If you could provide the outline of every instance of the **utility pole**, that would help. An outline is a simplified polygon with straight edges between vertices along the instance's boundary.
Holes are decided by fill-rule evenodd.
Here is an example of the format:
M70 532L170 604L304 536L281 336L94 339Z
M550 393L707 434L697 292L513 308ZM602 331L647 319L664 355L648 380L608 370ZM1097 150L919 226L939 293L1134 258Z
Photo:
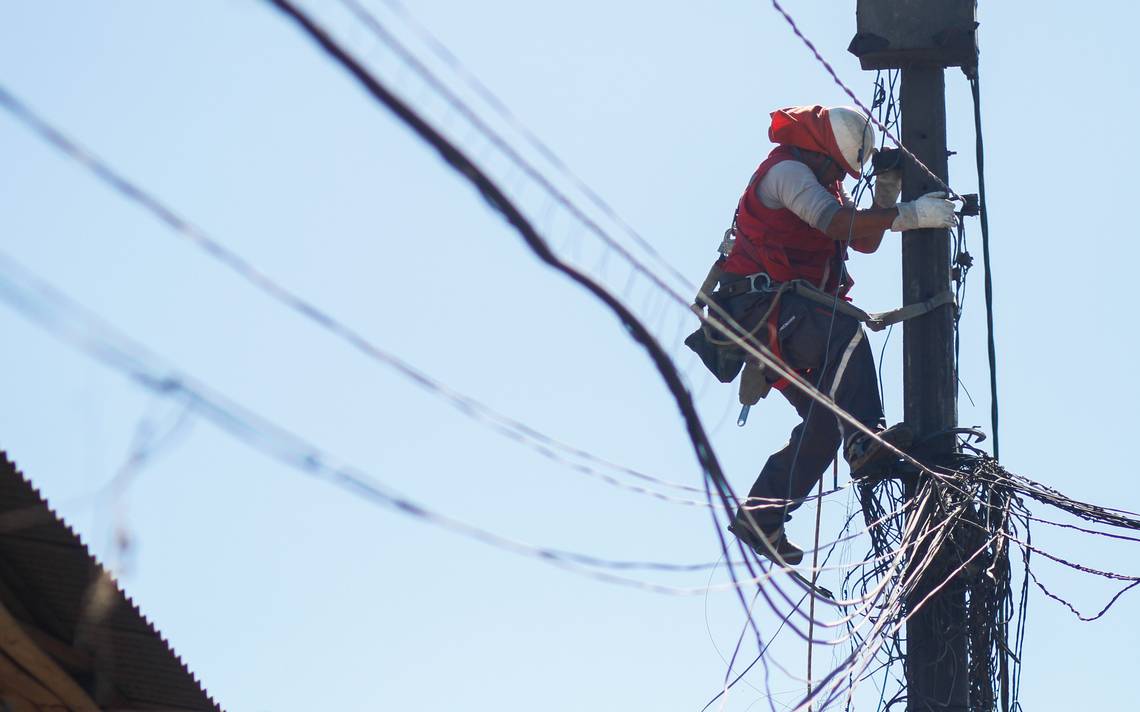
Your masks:
M907 602L906 649L907 711L967 710L969 701L965 589L954 580L915 611L911 611L955 568L949 552L934 552L934 562ZM957 426L957 387L954 357L954 306L949 304L904 324L904 417L921 439ZM944 70L941 66L913 65L902 68L900 95L902 130L901 141L944 182L948 182ZM926 300L950 287L950 237L945 228L908 231L902 236L903 304ZM933 179L909 160L903 172L903 200L911 200L939 188ZM920 455L937 461L951 454L956 444L953 434L947 433L924 444ZM929 508L910 514L925 520L918 531L936 528L938 513ZM916 483L908 481L908 495L913 497ZM917 559L928 553L923 547L912 554Z
M858 32L849 49L860 58L863 69L900 69L901 141L943 183L948 183L945 90L945 67L976 65L975 0L858 0L857 18ZM921 549L910 554L912 562L929 554L934 561L907 600L906 650L907 712L969 711L969 692L965 589L963 583L954 580L926 599L957 565L948 546L938 552ZM904 324L904 418L922 443L920 456L936 462L954 453L955 436L947 431L957 426L957 373L954 350L954 306L948 304ZM923 229L902 234L902 276L904 305L924 301L950 288L951 266L949 230ZM911 200L943 187L912 160L905 159L902 199ZM919 531L937 527L938 510L927 508L909 514L919 519ZM914 497L917 483L908 481L907 496Z

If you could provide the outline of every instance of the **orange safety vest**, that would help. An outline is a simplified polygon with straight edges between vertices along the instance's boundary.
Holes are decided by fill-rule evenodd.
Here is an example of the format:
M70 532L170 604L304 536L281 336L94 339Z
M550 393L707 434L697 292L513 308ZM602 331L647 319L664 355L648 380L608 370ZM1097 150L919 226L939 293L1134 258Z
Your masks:
M787 208L772 209L765 206L756 194L756 188L770 169L779 162L796 159L792 147L778 146L755 172L739 202L735 221L736 239L734 247L723 267L726 273L742 275L765 271L777 283L801 278L828 292L834 292L842 277L841 296L846 295L854 281L846 274L843 264L847 257L845 245L830 238L819 230L809 225ZM838 182L824 187L840 201L841 190Z
M736 232L735 246L723 266L725 273L740 275L765 272L777 283L800 278L832 293L839 287L841 296L845 296L854 283L843 267L848 255L844 246L806 223L786 208L772 209L764 206L755 190L769 169L781 161L796 160L796 148L826 154L854 176L859 172L848 166L836 142L826 107L818 106L790 107L773 112L768 137L778 145L759 166L739 201L734 225ZM823 186L841 202L841 182Z

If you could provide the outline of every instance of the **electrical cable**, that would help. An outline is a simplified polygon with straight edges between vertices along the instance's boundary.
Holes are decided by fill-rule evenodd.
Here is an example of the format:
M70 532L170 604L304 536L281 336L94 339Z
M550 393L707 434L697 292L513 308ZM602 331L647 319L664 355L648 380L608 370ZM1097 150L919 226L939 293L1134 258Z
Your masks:
M0 104L63 154L81 163L116 191L145 208L177 234L188 239L208 255L225 265L254 286L317 325L328 330L371 357L393 367L412 381L447 399L463 414L487 414L517 430L506 434L514 439L524 435L538 440L537 449L548 457L552 456L545 446L553 446L619 469L636 477L657 483L691 491L698 488L662 480L601 459L575 447L565 445L525 424L498 413L472 398L458 393L383 350L317 306L289 291L246 260L178 214L147 191L123 176L92 152L65 135L0 86ZM694 500L681 500L616 481L603 473L594 472L611 484L683 504L708 506ZM815 500L814 494L795 501L799 503ZM824 493L829 495L844 489L847 485ZM779 499L767 503L784 505L785 500ZM757 502L765 503L764 498L752 498ZM574 469L584 469L579 463Z
M775 641L779 633L788 621L794 611L789 611L781 620L780 624L765 646L757 655L746 668L745 668L727 685L726 689L721 691L706 703L700 712L706 712L727 690L732 688L741 681L744 677L757 663L762 661L762 657L767 650ZM843 534L850 528L853 518L849 515L841 532L840 538L831 544L822 564L818 567L817 571L827 570L827 563L835 552L839 543L845 541ZM797 605L802 605L803 600L811 593L805 593ZM707 624L707 605L706 607L706 626Z
M0 85L0 106L49 145L86 168L97 178L120 195L146 210L178 236L183 238L273 300L352 347L369 359L392 369L407 380L449 404L459 412L513 440L522 442L549 459L569 465L575 470L600 479L608 484L665 501L689 506L706 507L703 501L678 498L622 481L598 468L609 469L649 483L686 492L703 492L701 488L662 479L600 457L576 446L569 445L456 390L386 350L324 309L289 289L252 263L200 228L62 131ZM591 464L572 461L583 460Z
M367 16L362 18L361 18L372 31L377 34L391 48L398 51L398 54L405 57L405 60L408 60L410 56L410 52L403 48L392 45L399 43L393 42L392 34L384 32L382 27L380 27L374 17ZM421 64L417 62L413 62L413 68L419 73L436 88L442 90L441 83L438 79L429 73L426 72L426 68ZM466 107L462 106L462 104L456 107L454 94L449 97L446 97L457 109L466 112ZM812 386L808 384L800 384L796 383L795 386L811 394L808 390ZM593 224L587 224L587 228L594 230L596 233L596 226ZM870 431L865 434L869 434L872 438L877 440L877 436ZM831 409L836 409L833 403L829 402L826 405ZM360 6L355 4L355 8L359 17ZM718 537L724 537L718 530ZM888 445L888 449L894 450L894 448ZM861 423L860 425L856 425L856 427L861 427ZM848 416L848 423L850 419Z
M593 189L570 169L568 165L531 130L476 76L466 68L455 54L413 16L406 6L396 0L381 0L425 42L434 55L440 59L506 122L521 134L523 139L571 183L599 211L618 226L647 254L665 269L688 290L694 286L688 278L664 258L648 240L626 221ZM416 64L422 75L429 75L427 68L406 49L391 32L387 31L372 12L357 0L338 0L345 6L375 35L388 46L407 60Z
M505 145L504 139L493 131L461 100L444 86L443 82L388 32L383 31L375 17L366 15L366 27L404 60L407 66L439 93L442 100L471 122L472 129L479 132L494 146L501 149L505 158L514 163L524 174L533 175L537 172L535 168L519 158L518 154ZM545 191L553 201L563 206L581 222L583 226L629 262L636 272L667 293L686 314L690 313L688 299L670 288L643 264L638 261L595 222L591 220L564 195L556 190L542 176L535 176L536 184ZM906 454L877 437L876 433L859 423L847 412L838 408L829 398L813 390L812 385L787 369L762 345L740 343L735 334L725 334L752 356L776 373L788 380L792 386L802 391L834 412L842 419L895 454L906 459ZM718 308L717 317L726 325L712 324L718 331L739 326ZM922 467L917 461L912 461L913 466Z
M383 27L381 23L358 3L348 0L339 0L367 30L401 58L407 66L427 83L455 111L465 118L475 130L554 200L572 215L589 231L600 239L645 278L666 292L673 291L657 272L649 269L624 246L605 231L599 223L591 217L544 176L533 164L528 161L456 94L416 56ZM650 245L647 250L655 260L666 265L669 272L678 276L685 288L690 291L693 285L677 270L667 263ZM630 228L629 232L643 249L650 244ZM326 32L322 31L346 58L349 54ZM395 100L408 106L385 86L384 91ZM352 60L363 73L372 75L353 57ZM602 213L616 216L616 212L606 206ZM445 141L442 133L431 127ZM557 166L562 163L556 159L552 162ZM427 127L427 121L420 121ZM470 161L473 166L477 161Z
M817 503L816 511L812 570L812 585L816 586L818 578L818 561L819 541L821 525L822 503L821 501ZM806 676L808 681L807 686L807 694L811 698L812 688L812 661L814 646L809 642L807 648ZM815 618L815 598L813 595L809 603L809 641L813 636L813 629ZM823 490L823 481L822 476L819 481L818 488L821 495ZM833 467L838 468L838 459L833 461Z
M288 0L266 0L290 18L327 54L348 71L372 97L383 104L422 138L437 150L445 161L470 180L482 193L491 206L503 215L542 261L565 274L599 299L615 313L633 338L643 346L665 381L681 412L698 458L707 475L719 486L727 487L727 481L701 425L690 397L671 361L640 321L624 305L588 276L564 262L552 252L544 239L499 188L457 147L426 122L405 103L393 94L343 49L305 13Z
M524 543L439 513L399 493L358 468L343 462L310 442L215 391L156 356L136 341L117 331L0 253L0 302L99 363L128 377L132 382L155 395L179 402L186 410L211 423L244 444L299 472L335 485L364 500L502 550L538 560L597 580L670 595L701 595L710 590L726 590L740 586L679 588L610 574L595 568L622 570L643 569L680 572L706 570L712 564L682 564L618 561Z
M785 369L775 361L773 355L762 345L738 344L748 353L785 378L795 387L835 412L842 419L890 451L907 460L907 455L883 440L844 411L836 407L830 399L814 391L811 385ZM389 33L383 31L380 38L432 87L441 93L443 100L463 115L470 118L473 128L483 133L493 145L502 147L503 140L475 116L473 111L444 87L440 79L434 75ZM581 217L581 212L568 202L565 196L555 191L550 193L551 198L581 218L584 226L629 260L638 272L653 278L653 274L626 252L594 222ZM688 309L688 300L668 289L661 281L651 279L658 287L666 290L678 305ZM379 22L369 15L367 26L376 34ZM516 161L516 165L523 171L529 174L534 171L533 166ZM717 314L731 328L735 323L723 314ZM518 155L508 150L503 154L510 160L514 160ZM921 464L911 458L911 465L922 468ZM548 190L548 183L540 182L540 186ZM735 335L728 335L736 342Z
M803 34L794 18L787 12L778 0L771 0L771 4L790 26L795 34L807 47L835 82L867 116L871 116L871 111L859 100L855 94L840 78L832 66L821 54L814 44ZM884 124L876 119L872 118L876 126L906 155L924 172L946 191L952 199L962 199L946 182L938 176L897 138Z
M1070 500L1043 486L1000 473L991 473L994 477L987 484L1005 487L1011 492L1021 493L1060 508L1074 516L1112 526L1125 526L1132 529L1140 528L1140 522L1130 520L1131 513L1109 508L1101 508ZM913 582L919 581L929 565L929 555L926 560L918 562L916 566L908 566L907 570L903 572L904 577L890 592L882 608L883 614L878 621L892 620L886 613L895 612L901 612L901 602ZM70 337L74 340L88 335L71 333L69 329L74 325L54 323L58 316L52 313L52 309L47 309L45 313L43 304L38 304L33 300L26 300L22 303L18 292L14 298L11 293L7 295L10 301L14 301L16 306L24 311L26 315L38 316L42 322L47 322L49 326L55 326L66 336ZM965 510L960 507L949 513L953 516L944 518L938 525L936 529L929 530L936 541L949 540L950 534L960 526L980 526L975 522L970 521ZM992 413L995 441L994 455L997 456L997 418L996 377L994 371L995 360L994 356L991 299L989 292L989 263L987 246L987 306L990 331L991 385L992 397ZM177 379L171 381L169 376L157 376L152 374L140 376L137 372L133 372L135 378L157 392L164 393L168 395L172 393L177 397L189 397ZM1026 530L1025 542L1022 547L1026 564L1027 580L1022 589L1022 603L1019 609L1019 627L1015 639L1015 645L1020 649L1024 639L1024 610L1025 592L1029 576L1040 587L1044 590L1039 581L1033 576L1029 569L1029 556L1031 551L1036 551L1049 558L1056 558L1029 545L1028 530ZM1007 541L1021 543L1016 537L1010 534L995 534L974 550L974 554L968 558L956 569L950 572L940 585L945 586L975 558L981 555L983 551L990 551L993 544L1000 541ZM971 492L964 490L961 486L952 484L939 473L924 467L922 473L930 477L926 481L928 485L939 485L944 490L944 494L957 498L961 501L968 501L963 498L970 494L972 499ZM1133 582L1116 595L1099 615L1103 615L1114 602L1125 592L1139 582L1132 578L1077 565L1072 565L1080 570L1085 572L1129 580ZM869 635L867 641L873 640L873 644L862 651L866 653L875 652L884 645L887 640L893 639L897 642L897 637L891 638L884 634L880 636L880 631L885 629L876 621L872 628L873 639ZM123 355L112 353L100 353L102 346L98 343L93 344L81 344L89 353L107 363ZM979 167L981 173L981 152L980 109L978 105L978 91L976 81L971 84L975 94L975 112L978 130ZM389 500L387 504L403 510L407 513L421 515L424 513L415 511L416 505ZM301 469L318 469L324 476L334 478L338 475L338 471L320 468L315 468L314 462L302 463ZM833 679L840 674L847 674L853 671L856 661L851 665L837 667L828 677ZM1001 508L992 501L982 503L986 514L986 521L988 527L990 513ZM911 541L916 544L920 533L912 530L901 535L901 542ZM1016 666L1012 683L1013 689L1014 703L1016 707L1016 691L1020 678L1020 666ZM896 635L899 628L914 611L912 610L900 619L894 619L892 626ZM552 554L555 558L568 556L567 552L554 552L550 550L534 550L545 552L538 555L540 559ZM506 214L494 194L488 196L486 186L480 186L490 202ZM985 201L983 196L981 201L983 208L983 239L985 243L988 239L984 209ZM714 485L720 485L706 467L706 483L711 479ZM829 692L830 696L825 699L825 705L833 698L839 688L836 687ZM1103 532L1097 532L1074 526L1073 529L1084 532L1111 535ZM700 460L702 454L696 439L691 437ZM248 423L241 423L240 418L238 423L230 422L230 426L248 427ZM727 492L718 488L718 493L721 497L723 506ZM937 498L937 503L940 507L945 504L940 493ZM870 664L871 657L864 656L865 660L863 669ZM900 552L908 549L900 543L895 550ZM897 696L888 703L888 707L901 700ZM936 592L932 589L923 601L927 600ZM442 148L436 146L447 159L448 155ZM808 699L805 703L801 703L800 708L805 704L811 704L812 699ZM783 13L782 8L773 0L773 4ZM196 407L202 407L211 403L202 404L197 402ZM882 533L881 530L868 529L875 533ZM940 547L931 545L928 549L934 550ZM631 562L609 562L625 565ZM226 422L226 417L220 417L220 422ZM791 17L784 13L786 18L792 23ZM797 27L797 35L807 41L799 32ZM855 685L851 684L849 695L853 690ZM706 487L706 492L711 497L711 491ZM826 406L831 407L827 402L819 401ZM507 214L508 219L514 221L511 215ZM214 415L225 416L226 412ZM633 330L627 322L627 328ZM867 561L872 561L874 557L870 557ZM1046 594L1055 597L1046 590ZM832 75L839 81L832 70ZM809 42L808 46L815 50ZM822 684L819 689L824 689ZM816 56L822 61L822 57ZM127 371L131 369L120 369Z
M485 415L506 425L515 431L504 433L516 440L525 435L537 441L536 449L548 457L553 457L546 446L557 447L575 455L607 465L644 480L689 491L700 491L690 486L668 482L601 459L581 449L566 445L520 422L498 413L472 398L458 393L370 342L358 332L343 324L323 310L286 289L252 264L182 217L147 191L130 181L104 161L53 126L0 85L0 105L63 154L79 162L113 189L150 212L177 234L185 238L272 298L349 343L367 356L390 366L413 382L448 400L461 412L470 416ZM688 505L707 506L704 502L679 499L624 483L578 464L574 469L591 472L611 484L662 499ZM810 495L801 501L815 499Z
M993 308L992 265L990 251L989 232L984 167L984 147L981 115L979 73L970 78L971 93L973 98L976 144L976 161L979 191L979 212L982 236L984 289L986 308L987 337L991 398L991 424L994 457L1000 460L999 435L999 415L996 364L996 353Z
M279 1L273 3L292 17L331 55L350 71L374 97L384 103L438 150L444 158L480 187L490 202L502 212L543 260L560 269L591 291L619 314L636 339L646 347L680 405L696 449L706 473L706 483L715 486L726 512L731 513L736 499L718 466L691 404L668 358L639 322L601 287L580 272L564 264L550 251L537 233L489 179L458 150L388 91L309 19L289 3ZM718 525L716 531L723 553L727 555L726 543ZM790 604L786 594L778 584L774 590ZM766 590L761 587L761 593L772 606ZM756 580L756 574L749 565L749 574ZM741 606L747 611L747 605L741 596ZM737 577L730 567L734 582Z
M832 68L822 57L811 42L800 32L795 22L781 6L777 0L773 0L773 4L789 23L792 27L796 35L799 36L828 71L836 82L847 92L866 113L866 108L861 104L850 90L840 80ZM921 164L915 157L900 144L900 148L918 163L923 170L937 179L929 169ZM889 130L881 124L879 124L884 133L889 135ZM943 186L947 188L948 192L952 192L944 182L939 181Z
M451 142L381 83L305 13L288 0L266 0L288 17L330 57L343 67L375 100L381 103L438 152L444 160L479 189L483 196L515 229L540 260L559 271L584 288L614 312L633 339L643 346L664 381L681 414L703 473L711 505L711 489L715 488L721 505L729 518L739 501L727 480L701 422L690 394L669 356L639 319L619 300L600 284L556 255L530 222L502 191L461 149ZM729 560L729 546L717 521L716 510L711 510L712 518L722 554ZM748 611L749 607L740 588L735 588L742 609ZM777 584L772 587L785 599L788 594ZM737 581L735 566L728 569L735 585ZM758 588L771 606L765 587ZM756 573L746 560L749 573L755 579ZM759 629L753 624L758 640L760 636Z

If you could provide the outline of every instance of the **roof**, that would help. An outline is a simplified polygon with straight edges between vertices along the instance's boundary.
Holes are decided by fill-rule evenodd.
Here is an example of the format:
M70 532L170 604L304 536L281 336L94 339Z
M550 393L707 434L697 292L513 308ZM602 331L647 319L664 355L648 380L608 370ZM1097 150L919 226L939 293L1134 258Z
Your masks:
M113 577L91 554L80 538L56 513L4 453L0 451L0 703L12 700L11 709L221 710L165 640L116 583Z

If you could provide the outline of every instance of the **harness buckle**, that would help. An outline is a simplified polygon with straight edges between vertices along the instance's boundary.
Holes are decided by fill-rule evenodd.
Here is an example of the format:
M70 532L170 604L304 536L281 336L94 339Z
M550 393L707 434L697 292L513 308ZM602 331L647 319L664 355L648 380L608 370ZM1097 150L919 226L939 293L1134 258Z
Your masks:
M773 291L771 277L766 273L760 272L747 276L750 288L749 293L755 293L759 292L766 293ZM757 280L762 280L762 285L757 284Z

